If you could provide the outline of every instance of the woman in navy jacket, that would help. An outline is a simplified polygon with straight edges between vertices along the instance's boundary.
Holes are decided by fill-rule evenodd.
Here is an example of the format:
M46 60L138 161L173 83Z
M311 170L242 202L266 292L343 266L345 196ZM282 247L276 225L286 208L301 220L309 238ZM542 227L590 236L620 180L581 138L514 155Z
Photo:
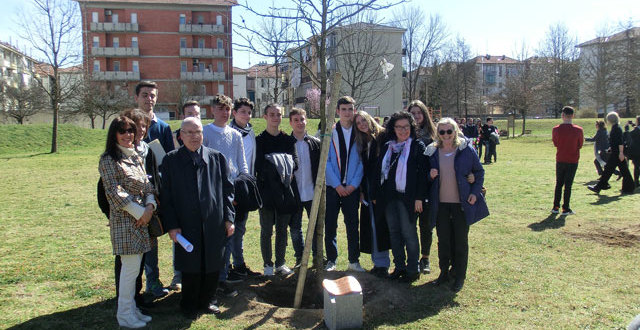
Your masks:
M450 118L443 118L438 123L436 141L427 147L426 154L429 158L431 169L429 173L429 179L432 183L430 191L430 209L431 223L437 227L439 264L441 272L435 283L439 285L449 281L449 265L453 262L453 269L455 281L451 289L456 292L461 290L465 281L468 257L468 233L470 225L489 215L485 199L481 192L484 180L484 170L475 151L468 140L462 135L456 122Z
M416 213L422 213L427 190L427 169L428 163L425 157L425 145L416 138L416 124L411 114L407 112L395 112L387 124L387 137L389 141L382 146L378 162L376 180L377 189L373 190L372 201L383 204L378 205L384 212L390 235L395 268L393 273L388 277L406 282L413 282L419 278L419 246L416 225Z

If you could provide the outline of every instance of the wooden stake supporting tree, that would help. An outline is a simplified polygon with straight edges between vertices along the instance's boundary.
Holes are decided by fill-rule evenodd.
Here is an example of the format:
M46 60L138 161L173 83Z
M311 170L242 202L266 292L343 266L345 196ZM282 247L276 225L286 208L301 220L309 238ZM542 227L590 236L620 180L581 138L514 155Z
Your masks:
M319 209L321 205L321 201L324 202L325 186L326 162L327 162L331 139L331 135L333 124L335 120L335 112L338 95L340 90L341 74L337 71L333 77L333 84L331 90L331 97L330 106L326 111L326 123L324 129L317 177L314 190L314 197L312 203L301 264L298 275L298 279L294 302L294 308L300 308L306 279L309 257L317 221L319 220L319 227L324 229L324 213L319 217ZM317 233L316 237L318 241L318 250L320 250L319 246L324 233ZM316 265L322 267L321 258L315 257Z

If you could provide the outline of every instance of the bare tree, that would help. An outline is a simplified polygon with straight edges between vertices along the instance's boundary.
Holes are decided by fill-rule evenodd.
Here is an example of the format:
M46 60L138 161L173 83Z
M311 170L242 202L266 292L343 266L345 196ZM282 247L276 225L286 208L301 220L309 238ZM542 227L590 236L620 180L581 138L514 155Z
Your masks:
M579 73L578 60L577 40L575 37L571 37L567 28L563 23L558 24L550 26L545 38L541 44L539 52L541 57L545 60L542 65L546 78L544 83L543 94L548 103L548 107L552 110L557 119L563 106L572 104L578 100L578 81Z
M405 88L406 94L409 99L418 99L420 68L430 64L447 39L448 35L446 26L439 15L435 14L426 19L424 14L419 7L413 6L405 6L394 14L394 25L406 29L403 39L403 47L405 52L404 65L406 71Z
M111 82L104 84L86 79L76 90L75 96L68 101L71 107L70 116L84 115L91 120L91 127L95 129L95 119L101 118L101 125L102 129L106 128L107 120L114 115L129 107L133 107L133 103L127 92L126 87L123 87L117 83Z
M625 113L627 117L631 117L639 112L640 98L640 73L638 69L640 65L640 37L638 34L640 28L634 28L632 22L620 23L620 26L624 29L621 48L618 54L621 59L616 71L619 81L621 84L619 94L624 103Z
M21 37L30 43L33 48L44 58L45 62L51 66L51 70L46 70L43 77L37 78L42 87L47 86L46 90L53 115L53 123L51 153L57 152L58 138L58 126L60 106L75 93L76 81L72 79L60 79L60 69L67 66L78 63L80 59L80 49L76 46L80 44L81 37L80 20L77 4L69 0L30 0L32 10L23 12L20 20L21 32Z
M238 34L242 40L241 42L236 44L240 49L244 49L260 56L270 58L275 72L275 83L269 92L269 97L276 102L280 99L283 92L281 87L282 83L281 70L282 72L282 66L287 64L287 50L296 40L294 28L297 23L293 20L286 18L293 16L291 8L277 8L274 1L268 12L260 16L260 20L256 26L250 26L242 16L242 23L233 23L239 30Z
M591 101L595 104L596 113L601 110L605 112L608 105L613 104L616 86L616 60L619 55L611 46L608 42L608 36L611 32L608 28L604 27L599 31L596 39L587 43L580 45L581 49L580 64L580 77L582 83L580 97L580 105L587 104Z
M31 83L25 84L20 83L15 86L5 85L3 95L0 101L2 105L5 115L14 119L20 124L23 124L26 119L46 109L47 108L46 99L46 93L40 85L33 81L29 82Z

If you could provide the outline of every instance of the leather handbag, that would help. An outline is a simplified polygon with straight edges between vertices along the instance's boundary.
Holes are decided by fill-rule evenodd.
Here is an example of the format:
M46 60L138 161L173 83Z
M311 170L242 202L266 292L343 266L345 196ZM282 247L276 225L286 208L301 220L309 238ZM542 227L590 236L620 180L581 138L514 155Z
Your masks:
M163 235L166 233L161 220L157 211L154 211L154 212L149 223L148 224L148 228L150 237L158 237Z

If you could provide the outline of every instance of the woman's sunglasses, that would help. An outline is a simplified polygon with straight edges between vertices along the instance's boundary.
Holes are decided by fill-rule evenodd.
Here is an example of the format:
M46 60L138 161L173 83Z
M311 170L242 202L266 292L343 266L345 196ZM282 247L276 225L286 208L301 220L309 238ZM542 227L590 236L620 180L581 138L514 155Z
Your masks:
M126 129L122 128L119 128L117 132L120 134L124 134L128 133L135 134L137 129L129 127L131 128Z
M439 133L441 135L445 135L445 133L450 135L454 132L453 131L452 129L447 129L449 130L444 131L446 130L440 130Z

